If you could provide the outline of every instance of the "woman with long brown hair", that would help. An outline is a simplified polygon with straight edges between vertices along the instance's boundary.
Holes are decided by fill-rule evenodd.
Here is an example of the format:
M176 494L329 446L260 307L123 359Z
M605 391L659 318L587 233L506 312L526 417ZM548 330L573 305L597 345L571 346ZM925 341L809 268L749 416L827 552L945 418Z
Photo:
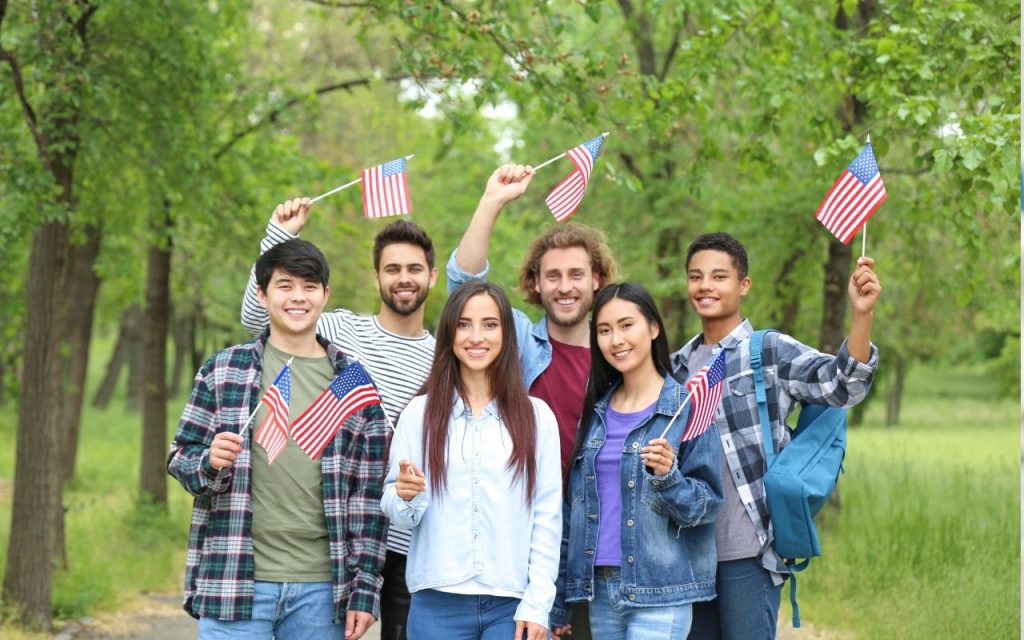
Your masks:
M453 291L442 313L432 370L421 395L412 400L400 418L391 447L390 464L381 506L394 525L413 529L406 576L412 600L407 630L410 638L480 640L522 638L541 640L547 637L548 615L554 600L561 532L561 485L558 435L555 417L544 402L528 397L522 384L511 305L499 286L474 280Z

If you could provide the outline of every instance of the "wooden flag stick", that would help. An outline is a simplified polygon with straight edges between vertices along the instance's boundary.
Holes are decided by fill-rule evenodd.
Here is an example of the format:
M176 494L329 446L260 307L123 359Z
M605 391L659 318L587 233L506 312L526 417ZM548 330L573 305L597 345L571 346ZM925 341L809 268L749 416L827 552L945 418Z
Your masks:
M538 170L566 156L568 152L563 152L538 165L533 167L534 171ZM609 132L605 132L600 135L606 137L609 135Z
M350 187L361 182L362 178L361 177L342 185L311 199L310 204L312 204L326 197ZM414 157L415 153L404 157L407 161Z
M680 405L680 406L675 413L672 418L659 437L664 438L684 407L685 407L692 397L692 394L689 394Z
M866 220L862 230L862 250L861 257L864 257L866 254L866 246L867 226L867 222ZM866 137L866 144L870 144L870 136L869 133ZM876 160L877 163L877 157Z

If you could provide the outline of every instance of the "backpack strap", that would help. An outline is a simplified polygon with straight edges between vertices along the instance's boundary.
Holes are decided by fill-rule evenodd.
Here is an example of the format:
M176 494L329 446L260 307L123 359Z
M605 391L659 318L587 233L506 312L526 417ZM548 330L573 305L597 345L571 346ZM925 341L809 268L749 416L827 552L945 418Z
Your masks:
M761 423L763 444L766 461L766 468L771 465L775 457L774 445L771 430L763 370L763 340L765 335L775 330L759 330L753 332L749 339L750 361L755 387L755 395L758 407L759 418Z

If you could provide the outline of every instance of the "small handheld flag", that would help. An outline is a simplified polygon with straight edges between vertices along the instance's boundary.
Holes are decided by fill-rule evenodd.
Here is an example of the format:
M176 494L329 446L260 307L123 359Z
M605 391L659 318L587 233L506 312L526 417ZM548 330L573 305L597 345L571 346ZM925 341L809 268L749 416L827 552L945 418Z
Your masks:
M270 387L264 395L260 402L268 407L268 412L262 424L255 435L255 440L267 451L268 463L272 464L284 449L287 443L291 381L290 370L291 359L289 359Z
M575 165L575 169L556 185L545 201L557 221L562 222L567 219L575 212L582 200L597 157L601 151L606 134L602 134L566 152Z
M358 362L353 362L342 371L313 403L296 420L292 426L292 437L298 445L310 458L315 460L335 435L345 420L362 408L380 403L380 399L368 375Z
M816 214L816 219L843 243L847 245L887 197L870 140L869 140L859 155L839 177L823 200Z
M723 348L708 366L704 367L686 383L693 405L689 423L681 438L681 442L692 440L705 432L713 422L721 398L725 373L725 351Z
M361 175L364 211L364 218L377 218L400 214L407 214L411 211L406 172L406 159L404 157L364 170Z

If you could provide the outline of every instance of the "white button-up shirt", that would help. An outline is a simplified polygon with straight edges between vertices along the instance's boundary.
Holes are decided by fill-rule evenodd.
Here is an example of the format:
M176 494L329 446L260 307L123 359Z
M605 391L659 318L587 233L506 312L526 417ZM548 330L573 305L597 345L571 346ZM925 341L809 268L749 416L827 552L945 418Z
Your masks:
M560 552L562 517L560 449L556 418L544 402L531 397L537 422L536 491L532 504L527 506L524 478L513 480L513 470L506 465L512 450L510 436L502 423L495 402L488 405L477 420L459 397L455 398L449 428L447 459L447 490L440 495L431 494L429 473L426 480L427 489L408 502L397 496L396 485L400 460L410 460L426 474L422 445L422 425L426 396L415 397L401 415L391 446L388 473L381 502L382 509L395 526L414 529L407 563L406 580L410 593L426 589L451 590L467 594L474 584L480 585L479 594L512 595L521 599L514 618L547 626L554 599Z

